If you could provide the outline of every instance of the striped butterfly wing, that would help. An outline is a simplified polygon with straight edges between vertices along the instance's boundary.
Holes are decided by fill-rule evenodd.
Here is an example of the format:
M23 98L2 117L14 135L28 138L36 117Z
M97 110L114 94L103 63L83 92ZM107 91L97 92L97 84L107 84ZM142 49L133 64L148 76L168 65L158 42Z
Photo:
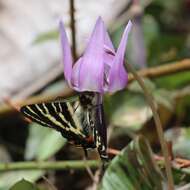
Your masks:
M100 156L103 160L107 160L108 159L107 150L107 128L105 122L104 112L103 105L101 104L99 105L98 105L94 111L95 113L95 122L94 137L96 145L97 148Z
M81 104L81 105L85 111L84 113L86 114L85 118L85 122L82 123L87 125L93 132L93 136L95 145L98 150L101 159L106 160L108 159L107 150L107 130L104 118L104 113L103 106L98 99L99 94L98 93L86 92L81 94L79 99Z
M61 133L63 137L67 138L69 142L72 142L77 145L81 145L84 148L89 148L93 147L94 149L94 142L93 142L90 134L81 127L81 123L80 119L76 116L75 111L70 102L62 101L57 102L43 103L42 103L23 106L20 111L27 117L33 121L43 126L48 127L55 129Z

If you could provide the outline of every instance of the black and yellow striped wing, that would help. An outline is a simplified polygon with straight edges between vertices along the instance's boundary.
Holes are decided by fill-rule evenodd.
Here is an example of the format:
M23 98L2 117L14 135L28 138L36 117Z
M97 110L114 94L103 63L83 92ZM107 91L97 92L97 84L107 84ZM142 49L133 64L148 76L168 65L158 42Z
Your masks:
M103 106L101 102L99 102L99 93L85 92L81 93L77 99L69 99L46 103L33 104L29 105L23 106L20 111L27 117L33 121L43 126L52 128L60 132L62 136L68 139L68 141L73 143L76 145L81 145L84 149L86 154L86 148L97 148L100 156L103 159L107 159L107 139L106 137L107 131L105 123L104 118Z
M70 102L60 101L58 102L42 103L23 106L20 111L27 117L33 121L43 126L48 127L55 129L61 133L63 137L67 138L69 142L71 142L77 145L81 145L84 148L94 148L95 145L90 133L83 128L81 122L80 118L77 116L73 107Z
M95 113L95 121L94 138L96 146L98 150L99 154L102 159L106 160L108 159L107 150L107 127L106 127L104 114L103 105L101 104L97 106L95 110L93 110Z
M88 126L86 127L92 129L93 133L93 137L95 145L98 151L100 156L103 160L107 160L108 159L107 150L107 130L105 122L103 106L102 101L100 101L100 94L91 92L84 92L86 93L81 93L79 97L80 103L83 108L85 115L86 113L85 119L83 123L84 126Z

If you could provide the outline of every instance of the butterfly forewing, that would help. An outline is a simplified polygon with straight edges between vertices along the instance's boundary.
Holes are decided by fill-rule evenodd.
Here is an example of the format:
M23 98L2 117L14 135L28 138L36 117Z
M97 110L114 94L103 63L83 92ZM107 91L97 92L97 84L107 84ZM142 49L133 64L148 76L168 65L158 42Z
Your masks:
M89 134L84 131L80 125L80 122L75 115L74 112L73 108L69 102L50 102L52 103L47 103L35 104L24 106L21 108L21 112L27 117L43 126L53 128L60 132L61 132L62 136L73 142L78 145L80 145L86 148L95 147L93 146L95 145L85 140L89 138Z
M103 159L107 158L106 147L107 143L106 136L106 129L103 112L103 107L99 98L99 94L90 92L86 92L80 94L78 99L70 99L70 101L64 100L54 101L56 102L34 104L23 106L20 111L27 117L43 126L48 127L55 129L60 132L61 132L62 136L68 139L68 141L72 142L76 145L81 145L84 149L86 153L86 148L97 148L101 158Z

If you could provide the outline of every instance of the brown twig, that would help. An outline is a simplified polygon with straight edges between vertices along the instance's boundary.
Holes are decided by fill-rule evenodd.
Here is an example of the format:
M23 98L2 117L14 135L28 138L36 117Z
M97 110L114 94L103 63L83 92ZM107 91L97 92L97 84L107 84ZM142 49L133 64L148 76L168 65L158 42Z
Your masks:
M178 162L179 167L181 168L185 168L190 167L190 160L180 158L176 158L175 160L177 164Z
M116 149L110 148L108 148L107 151L108 154L114 155L118 155L120 152L121 151Z
M146 69L141 69L143 70L138 71L138 75L142 77L153 78L155 78L168 75L174 74L176 73L190 70L190 59L183 59L185 60L175 62L173 63L167 64L160 66L150 68ZM131 74L129 74L129 76L128 81L131 82L134 80L134 76Z
M185 168L186 168L190 167L190 160L182 158L177 157L172 159L173 166L173 168L175 164L175 169L177 167L178 168L182 168L180 169ZM164 158L163 157L158 155L154 155L154 159L157 161L164 161Z
M71 28L72 42L72 50L73 58L75 61L77 57L76 54L77 56L76 49L76 34L75 19L75 4L74 0L70 0L70 24Z
M86 170L88 174L92 181L93 182L95 182L94 176L92 171L90 167L88 165L84 166L86 167ZM87 158L85 156L83 160L86 161L87 161Z
M68 97L72 95L74 95L74 91L73 90L69 88L64 88L66 89L62 92L58 94L43 94L37 95L21 101L11 101L12 103L13 104L20 108L21 106L31 104L42 102L46 102L54 100L58 97L64 97L64 98ZM0 115L11 111L14 111L13 107L9 105L6 104L8 103L4 104L0 107Z
M150 78L152 79L173 74L190 70L190 59L184 59L184 60L163 65L164 66L159 66L151 68L143 69L137 72L139 76L144 77ZM52 94L50 95L46 94L42 94L35 96L32 97L25 100L19 101L14 102L12 101L14 105L16 105L20 107L23 105L48 101L54 100L55 98L59 96L64 97L68 97L75 94L74 93L73 90L68 88L65 88L64 91L59 94ZM0 107L0 115L4 113L6 113L10 111L13 111L12 107L8 106L5 104ZM129 73L128 82L129 83L130 83L135 80L133 75Z
M16 104L13 103L10 99L11 98L5 97L4 99L5 105L6 103L9 107L13 108L11 109L16 111L14 112L20 112L20 107ZM23 118L26 122L31 123L32 122L29 118L23 117Z
M58 190L55 186L46 176L42 176L42 178L43 178L45 182L48 182L46 183L50 186L51 190Z
M6 104L10 107L17 112L19 112L20 108L20 106L15 103L12 102L9 97L4 97L3 99L5 104Z
M173 166L175 162L175 167L181 168L185 168L190 167L190 160L182 158L176 157L177 158L173 158L175 157L171 158L173 164L171 165ZM108 148L108 153L116 156L117 155L122 151L116 149L110 148ZM164 161L164 157L159 155L154 154L154 159L157 161Z
M94 181L92 185L88 188L87 189L93 190L97 190L98 188L99 183L100 179L100 171L101 173L100 169L97 169L94 176Z

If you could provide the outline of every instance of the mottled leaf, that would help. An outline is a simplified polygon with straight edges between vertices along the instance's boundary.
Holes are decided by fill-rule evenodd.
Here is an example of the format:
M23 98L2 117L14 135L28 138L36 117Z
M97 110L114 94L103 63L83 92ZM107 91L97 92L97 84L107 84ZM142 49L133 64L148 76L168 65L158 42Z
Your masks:
M150 146L144 137L140 136L133 141L124 149L123 149L121 153L112 160L109 166L104 175L101 186L100 185L100 190L154 190L158 190L162 189L162 185L163 179L162 175L154 161L152 156L152 152Z

